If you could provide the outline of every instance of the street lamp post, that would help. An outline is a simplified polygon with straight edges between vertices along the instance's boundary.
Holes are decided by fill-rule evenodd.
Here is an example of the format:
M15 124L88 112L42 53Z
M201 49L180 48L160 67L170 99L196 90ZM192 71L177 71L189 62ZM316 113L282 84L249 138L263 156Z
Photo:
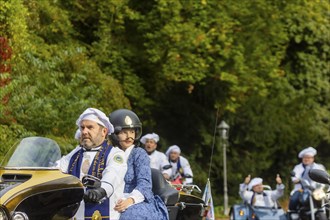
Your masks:
M226 151L226 146L229 134L229 126L223 119L219 125L218 124L218 128L220 131L220 135L222 140L223 148L223 166L224 184L224 214L227 215L228 213L228 197L227 178L227 170Z

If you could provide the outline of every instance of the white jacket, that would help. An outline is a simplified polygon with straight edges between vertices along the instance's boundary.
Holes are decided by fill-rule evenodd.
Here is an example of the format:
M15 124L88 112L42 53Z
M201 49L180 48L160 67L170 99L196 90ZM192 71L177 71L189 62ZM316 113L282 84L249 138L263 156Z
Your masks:
M123 197L124 188L125 184L124 179L127 169L127 165L124 153L122 150L117 147L112 147L107 159L106 166L102 174L101 187L105 189L108 197L110 197L110 202L109 206L110 214L110 220L118 220L120 216L120 213L114 210L115 203L118 199ZM59 166L62 172L68 173L68 168L71 157L82 148L79 145L67 155L61 158L59 162ZM80 220L84 220L85 206L84 201L82 201L78 210L75 216L75 219ZM96 154L96 151L86 151L83 158L88 157L92 162ZM119 157L122 158L122 161L114 159ZM84 175L80 175L81 179Z
M296 165L293 170L295 172L295 176L293 177L291 177L292 182L294 182L299 179L297 178L302 178L303 173L305 169L302 163ZM314 163L311 165L311 169L320 169L325 171L325 167L322 164ZM294 188L291 193L298 190L302 188L302 185L300 183L296 183L295 185L294 183ZM310 180L309 183L313 186L315 187L317 183L314 181Z
M284 184L276 185L276 190L265 190L261 193L260 194L250 190L247 190L247 185L243 183L241 184L240 185L240 189L239 193L242 199L249 204L256 206L270 207L274 207L276 202L284 193L284 188L285 188Z
M184 175L188 175L193 176L193 172L192 171L189 163L187 159L182 156L180 156L180 163L181 167L183 170ZM171 177L174 177L179 171L177 169L178 162L170 162L170 163L172 166L172 172ZM193 182L193 178L185 178L184 184L189 184Z
M170 177L172 173L172 170L170 169L165 170L162 168L166 165L170 165L167 158L165 154L156 150L151 154L149 155L150 161L150 167L162 171L163 174L167 174Z

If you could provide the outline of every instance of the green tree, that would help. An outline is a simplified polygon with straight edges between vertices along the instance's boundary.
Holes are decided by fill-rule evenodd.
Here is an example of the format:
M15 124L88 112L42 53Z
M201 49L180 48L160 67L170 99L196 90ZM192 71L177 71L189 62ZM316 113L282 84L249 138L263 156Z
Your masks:
M18 36L27 36L23 47L20 40L16 38L16 32L12 31L9 36L12 43L14 52L20 52L12 61L15 65L12 71L12 83L2 89L3 94L10 94L10 100L5 110L11 113L10 117L17 123L29 131L35 132L39 135L50 135L64 137L73 137L76 128L75 121L79 114L88 107L97 107L107 113L119 107L129 107L128 99L124 95L117 80L104 74L95 63L87 55L88 53L83 45L73 39L70 33L74 33L65 12L56 5L44 2L30 1L25 5L18 1L8 6L8 14L12 14L9 9L17 10L21 6L22 17L27 18L21 22L27 27L19 32ZM12 24L8 20L8 27Z

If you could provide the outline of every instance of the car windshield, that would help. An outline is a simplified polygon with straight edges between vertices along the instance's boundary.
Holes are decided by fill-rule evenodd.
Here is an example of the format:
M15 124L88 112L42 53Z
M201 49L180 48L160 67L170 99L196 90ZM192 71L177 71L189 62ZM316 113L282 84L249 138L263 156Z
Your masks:
M61 152L59 147L57 143L49 138L39 137L28 137L23 139L18 143L13 146L7 153L1 163L1 167L9 168L22 169L55 169L56 161L61 158Z

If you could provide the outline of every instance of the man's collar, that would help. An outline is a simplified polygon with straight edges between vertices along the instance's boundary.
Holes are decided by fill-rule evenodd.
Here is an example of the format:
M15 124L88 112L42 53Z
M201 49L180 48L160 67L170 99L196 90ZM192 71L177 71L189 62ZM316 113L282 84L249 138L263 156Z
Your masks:
M155 152L157 150L155 149L151 152L146 151L149 156Z
M97 147L89 149L83 147L84 152L95 152L100 151L98 150L102 147L100 146Z

